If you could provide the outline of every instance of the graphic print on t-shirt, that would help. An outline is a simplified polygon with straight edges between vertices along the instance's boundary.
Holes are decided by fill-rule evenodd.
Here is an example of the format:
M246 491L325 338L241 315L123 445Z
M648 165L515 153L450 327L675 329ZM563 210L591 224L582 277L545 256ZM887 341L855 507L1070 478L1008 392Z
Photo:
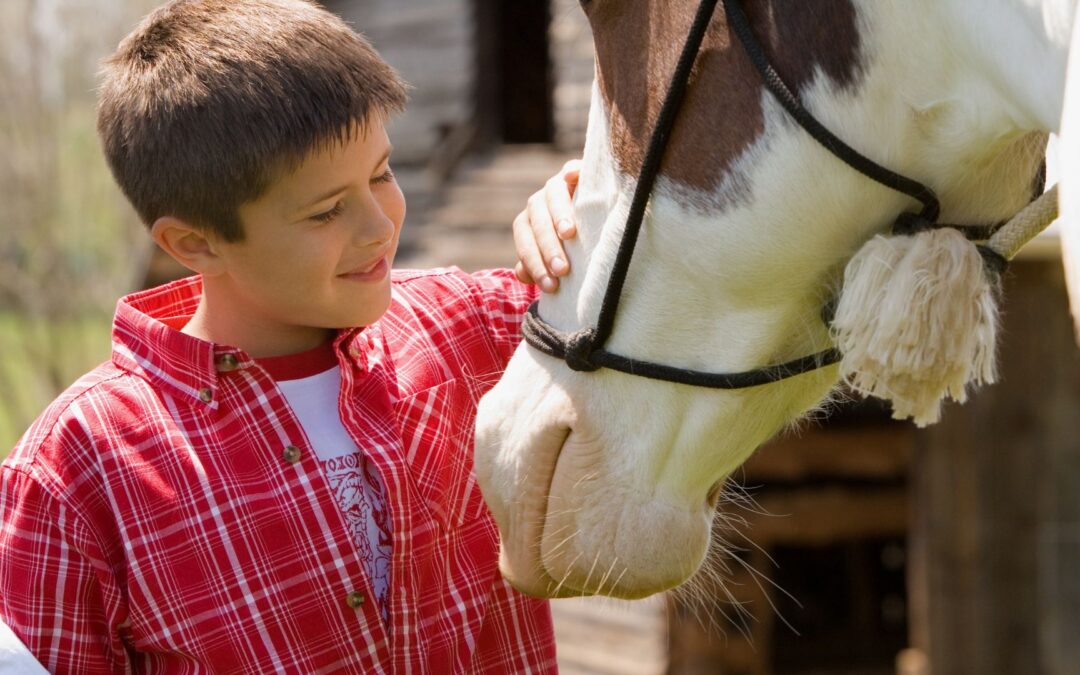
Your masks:
M322 463L336 503L341 511L369 575L379 605L386 621L389 584L389 574L392 550L389 518L385 508L385 499L378 474L358 452L329 459Z

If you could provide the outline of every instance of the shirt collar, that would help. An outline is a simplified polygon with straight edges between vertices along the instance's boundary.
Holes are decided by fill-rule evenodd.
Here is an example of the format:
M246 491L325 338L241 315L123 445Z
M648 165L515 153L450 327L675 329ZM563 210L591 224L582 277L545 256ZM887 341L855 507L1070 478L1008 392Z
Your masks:
M157 390L169 392L181 399L217 410L219 379L228 373L255 365L255 361L244 351L232 346L215 344L186 334L180 330L194 315L202 295L202 279L196 275L122 297L118 302L113 326L112 347L112 361L117 367L138 374L150 382ZM341 331L333 342L335 350L364 368L367 361L367 348L375 331L355 328Z
M198 306L202 290L201 276L194 276L175 281L159 287L125 296L118 301L113 327L112 346L112 360L116 366L140 375L150 382L156 389L213 409L217 409L218 362L239 364L251 360L237 349L214 344L183 333L179 330L189 321Z

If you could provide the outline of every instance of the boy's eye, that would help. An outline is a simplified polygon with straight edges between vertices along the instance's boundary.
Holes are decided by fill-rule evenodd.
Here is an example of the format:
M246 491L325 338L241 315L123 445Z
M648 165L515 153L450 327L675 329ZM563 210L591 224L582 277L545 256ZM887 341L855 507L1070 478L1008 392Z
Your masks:
M341 214L344 209L344 202L338 202L332 209L326 212L311 216L311 220L323 223L329 222Z
M382 174L372 179L372 182L377 184L393 182L394 176L393 172L390 168L386 168L388 169Z

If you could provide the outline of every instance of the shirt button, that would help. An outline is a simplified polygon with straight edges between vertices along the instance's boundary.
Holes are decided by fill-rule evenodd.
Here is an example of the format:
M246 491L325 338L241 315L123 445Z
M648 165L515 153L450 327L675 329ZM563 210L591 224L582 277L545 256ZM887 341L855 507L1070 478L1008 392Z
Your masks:
M199 399L205 403L210 403L213 399L213 393L211 389L203 387L199 391Z
M349 593L346 597L346 604L353 609L358 609L364 605L366 598L362 593L354 591Z
M282 457L287 463L295 463L299 461L301 457L301 452L299 448L290 444L283 450Z
M216 365L218 372L231 372L237 369L239 364L238 360L234 354L225 354L217 359Z

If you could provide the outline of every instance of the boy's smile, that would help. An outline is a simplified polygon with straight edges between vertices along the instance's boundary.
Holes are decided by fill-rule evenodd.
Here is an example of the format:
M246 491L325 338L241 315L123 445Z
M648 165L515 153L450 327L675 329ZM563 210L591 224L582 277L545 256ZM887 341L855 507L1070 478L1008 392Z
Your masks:
M390 143L381 120L373 119L344 143L336 142L314 151L295 171L275 181L261 197L238 208L245 237L235 243L207 236L208 254L200 269L205 287L201 306L183 332L216 342L237 346L256 357L294 353L316 346L327 339L329 330L370 325L387 310L390 300L390 271L405 214L405 201L389 167Z

